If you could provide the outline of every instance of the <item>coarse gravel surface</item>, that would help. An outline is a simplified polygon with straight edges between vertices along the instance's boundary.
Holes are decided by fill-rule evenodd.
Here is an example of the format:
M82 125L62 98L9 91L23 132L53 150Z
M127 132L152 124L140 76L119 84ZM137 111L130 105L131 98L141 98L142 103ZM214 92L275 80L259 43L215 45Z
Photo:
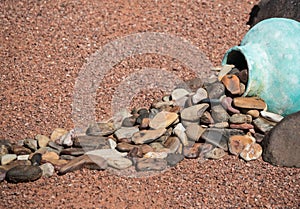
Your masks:
M249 28L246 24L251 7L259 1L239 0L167 1L153 0L139 1L135 0L115 1L79 0L75 1L19 0L2 0L0 4L0 26L1 30L0 45L0 139L8 139L14 141L33 137L37 134L49 135L57 127L73 129L72 112L73 95L75 83L80 71L87 62L88 58L106 44L119 38L133 34L147 32L156 32L174 35L185 39L200 49L215 67L219 65L226 50L239 43ZM220 160L184 160L175 167L151 176L133 177L115 174L109 171L93 171L85 169L61 176L54 175L50 178L41 178L35 182L15 184L10 184L5 181L0 183L0 208L300 208L300 169L275 167L260 160L246 163L234 156L227 156ZM183 80L189 80L195 76L194 72L177 60L167 56L149 53L126 58L115 65L103 79L97 91L96 105L95 109L97 120L105 120L111 117L110 110L113 95L118 86L127 76L144 68L153 68L165 70L174 74ZM131 107L146 107L164 94L160 89L146 90L137 95L132 102ZM207 76L212 72L208 69L202 74Z

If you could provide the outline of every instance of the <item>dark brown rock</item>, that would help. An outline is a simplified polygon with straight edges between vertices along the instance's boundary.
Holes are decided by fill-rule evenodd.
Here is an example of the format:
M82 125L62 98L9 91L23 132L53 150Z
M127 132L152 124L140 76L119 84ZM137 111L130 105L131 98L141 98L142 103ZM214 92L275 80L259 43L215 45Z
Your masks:
M34 181L38 179L42 176L42 170L39 166L27 165L21 165L14 167L7 171L6 175L6 179L7 181L12 183L27 182Z
M284 166L289 167L300 167L300 122L299 124L300 118L300 111L290 115L286 117L273 128L265 137L262 143L263 151L263 159L268 162L274 165Z
M13 145L12 148L12 152L15 154L20 155L24 155L32 153L30 149L19 145Z

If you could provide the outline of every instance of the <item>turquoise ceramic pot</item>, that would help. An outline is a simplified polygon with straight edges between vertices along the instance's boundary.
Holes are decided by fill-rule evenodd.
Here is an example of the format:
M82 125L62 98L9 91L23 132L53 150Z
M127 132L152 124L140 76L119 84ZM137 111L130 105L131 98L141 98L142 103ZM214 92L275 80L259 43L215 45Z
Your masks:
M287 115L296 112L300 110L300 23L294 20L283 18L272 18L262 21L249 30L241 42L240 46L236 46L228 50L223 58L222 65L227 64L233 64L239 68L248 68L248 82L244 96L257 96L263 99L268 105L268 109L269 111L283 115Z

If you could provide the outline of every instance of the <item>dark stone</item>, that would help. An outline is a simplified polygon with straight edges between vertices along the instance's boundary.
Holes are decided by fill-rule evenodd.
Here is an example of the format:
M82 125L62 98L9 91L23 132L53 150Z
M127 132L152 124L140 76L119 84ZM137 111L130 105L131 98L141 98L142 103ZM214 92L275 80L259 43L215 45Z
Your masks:
M85 152L86 151L82 148L79 148L76 147L72 148L67 148L61 151L60 154L62 155L66 155L79 156L84 154Z
M27 165L21 165L14 167L7 171L6 175L6 179L7 181L12 183L27 182L34 181L38 179L42 176L42 170L39 166Z
M31 154L32 153L30 149L20 145L12 145L12 151L14 154L21 155Z
M300 167L300 122L299 124L300 118L300 110L299 112L289 115L276 125L265 137L262 142L263 152L263 159L268 162L274 165L289 167Z
M171 153L170 152L166 158L167 164L171 166L174 166L184 159L184 156L180 154Z
M7 147L5 148L9 151L7 152L11 152L12 148L12 146L10 142L8 141L10 140L1 139L0 142L0 148L2 146Z
M134 126L136 122L136 118L133 116L125 118L122 122L122 127L133 127Z
M35 153L31 158L30 160L32 165L37 166L39 166L41 162L42 158L42 154L40 153Z
M73 146L76 147L99 149L110 149L109 144L107 139L108 139L107 137L99 136L77 136L74 141Z
M1 182L5 179L6 173L8 171L4 170L6 169L0 168L0 182Z
M300 1L282 0L261 0L258 4L253 7L252 10L250 14L249 21L246 23L252 27L259 22L265 19L269 18L278 17L294 19L295 20L300 21Z

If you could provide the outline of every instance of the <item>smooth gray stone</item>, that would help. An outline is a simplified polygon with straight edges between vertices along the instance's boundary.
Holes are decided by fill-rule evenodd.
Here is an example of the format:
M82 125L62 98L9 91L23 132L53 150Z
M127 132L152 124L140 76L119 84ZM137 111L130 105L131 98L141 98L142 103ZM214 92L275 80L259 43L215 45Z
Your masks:
M215 123L222 122L227 122L230 117L226 110L224 109L222 105L216 105L211 108L212 113L211 111L211 115L213 119L214 119Z
M168 165L173 167L174 166L180 162L184 159L184 155L181 154L169 153L167 157L164 159L166 160Z
M131 138L133 135L135 133L139 131L139 128L137 127L122 127L116 131L114 132L116 133L114 133L117 139L127 138Z
M47 177L51 177L54 173L55 169L53 165L50 163L46 163L44 164L43 164L39 166L42 170L42 176Z
M39 166L27 165L21 165L14 167L7 171L6 175L6 179L7 181L12 183L27 182L34 181L38 179L42 176L42 170Z
M259 130L264 133L266 133L270 131L276 124L276 123L269 121L261 117L258 118L254 120L253 121L254 126Z
M97 136L79 136L75 138L73 146L76 147L88 148L99 149L105 149L110 148L107 137Z
M135 166L137 171L161 171L166 169L167 167L167 161L165 159L155 158L140 158L142 159L138 159Z
M116 169L121 170L125 169L131 166L132 166L132 161L130 159L123 157L119 157L121 158L117 158L107 159L108 166L109 166Z
M225 95L225 89L224 85L220 82L216 82L212 84L205 84L205 87L208 93L210 99L218 99L222 96Z
M209 106L208 104L204 103L196 105L186 108L181 111L181 119L184 120L193 122L198 121L199 121L201 117L205 111Z

